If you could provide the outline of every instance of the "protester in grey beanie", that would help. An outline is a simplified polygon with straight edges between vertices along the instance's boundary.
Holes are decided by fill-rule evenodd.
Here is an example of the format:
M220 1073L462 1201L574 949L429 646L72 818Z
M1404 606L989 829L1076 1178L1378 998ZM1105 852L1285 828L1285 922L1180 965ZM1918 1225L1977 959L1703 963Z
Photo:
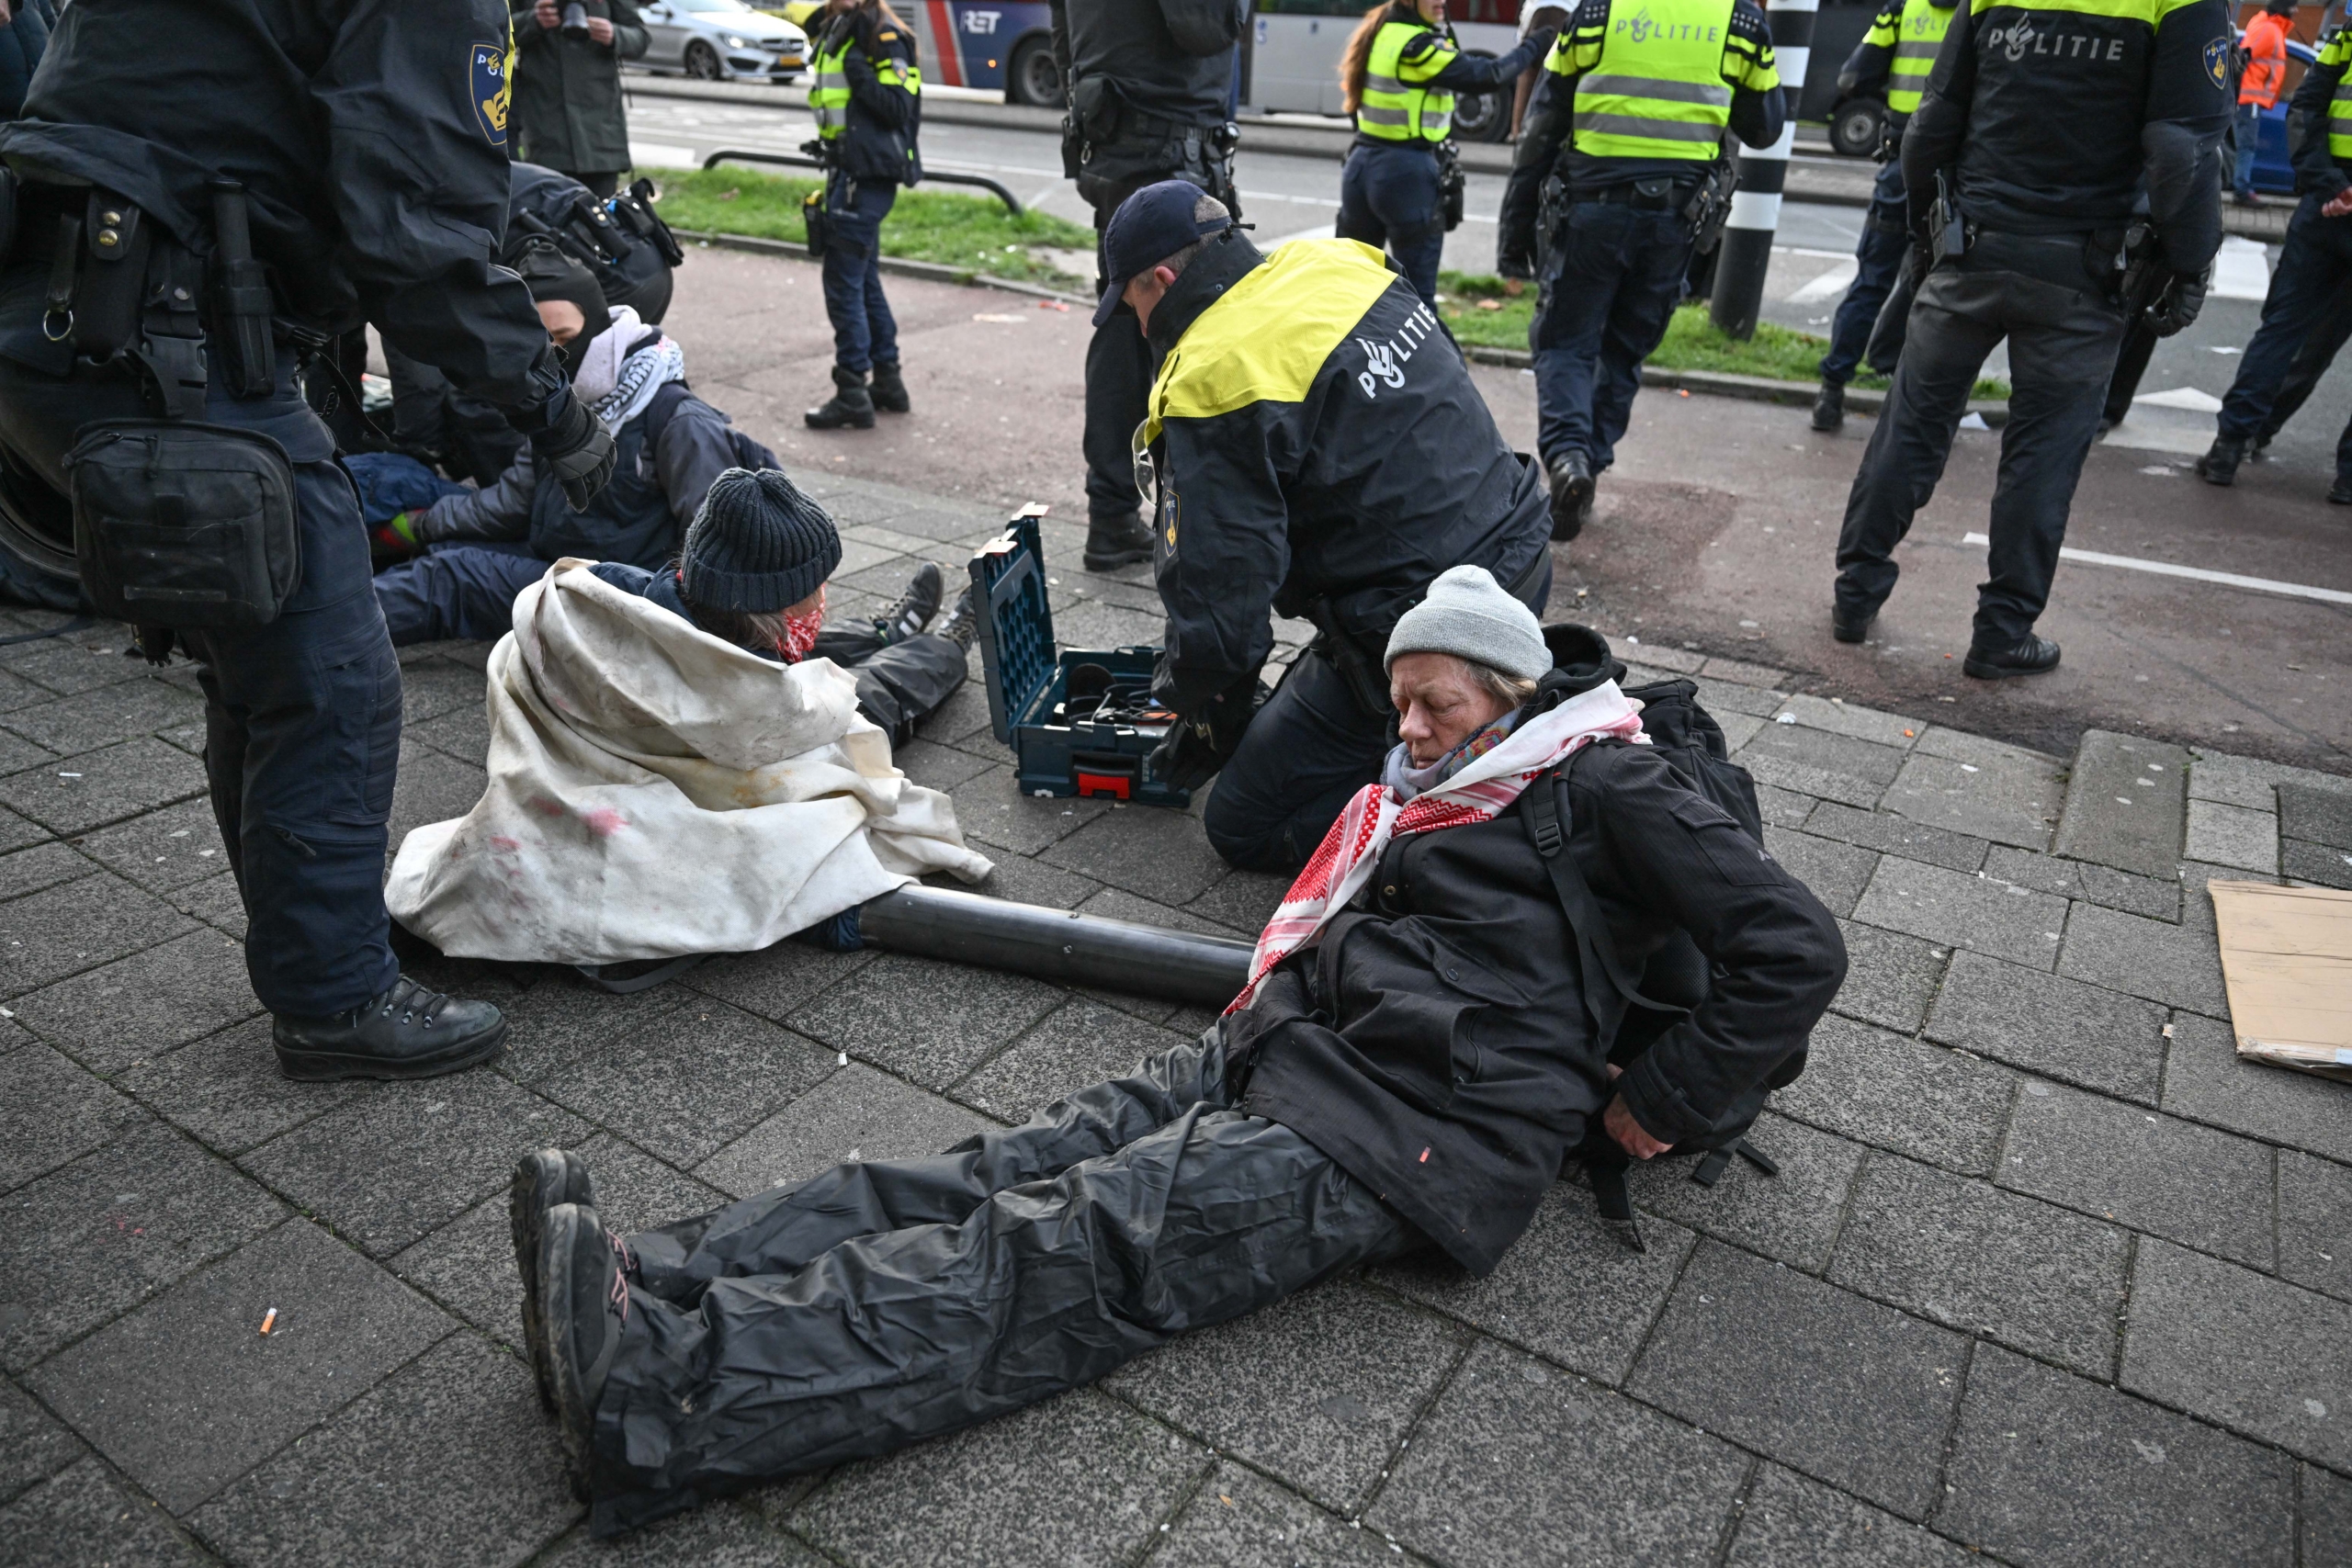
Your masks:
M1436 578L1423 601L1398 620L1385 649L1384 671L1400 656L1419 652L1444 652L1527 681L1538 681L1552 669L1553 660L1535 615L1525 604L1500 587L1487 568L1457 565Z
M764 614L800 603L822 586L842 558L836 525L821 506L800 491L782 470L729 468L714 480L684 536L679 563L686 599L713 609Z

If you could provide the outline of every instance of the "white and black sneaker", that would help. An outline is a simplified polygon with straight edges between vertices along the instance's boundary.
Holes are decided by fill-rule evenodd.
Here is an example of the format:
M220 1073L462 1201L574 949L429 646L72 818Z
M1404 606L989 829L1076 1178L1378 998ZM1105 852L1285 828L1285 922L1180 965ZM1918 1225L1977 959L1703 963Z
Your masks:
M940 566L927 560L919 567L901 596L874 625L887 644L897 644L921 633L937 613L944 596L944 577Z

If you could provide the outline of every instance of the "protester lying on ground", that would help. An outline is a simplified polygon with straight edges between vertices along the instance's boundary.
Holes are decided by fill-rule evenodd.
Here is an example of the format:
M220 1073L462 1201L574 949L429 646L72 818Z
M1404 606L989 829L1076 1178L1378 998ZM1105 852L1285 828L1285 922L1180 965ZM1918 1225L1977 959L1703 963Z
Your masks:
M575 1152L542 1150L521 1162L510 1199L532 1359L601 1535L639 1525L720 1493L895 1449L1084 1385L1181 1332L1238 1317L1354 1267L1431 1247L1477 1274L1492 1269L1597 1120L1629 1157L1647 1157L1753 1116L1770 1078L1784 1078L1844 976L1844 950L1831 914L1649 746L1600 637L1578 627L1553 629L1572 656L1556 667L1533 615L1480 568L1462 568L1395 626L1385 660L1402 742L1345 810L1259 941L1250 987L1200 1039L937 1156L858 1163L624 1240L604 1229L586 1167ZM1636 1010L1606 975L1588 979L1543 844L1578 870L1600 915L1584 917L1647 994L1662 956L1688 953L1682 974L1713 975L1687 1016Z
M415 829L401 846L384 893L393 919L447 954L516 962L611 963L761 949L933 870L980 881L990 863L965 846L947 796L914 784L894 768L883 722L903 729L964 679L967 640L919 630L930 612L901 603L897 624L858 635L816 634L824 581L842 553L831 519L778 472L730 471L714 484L675 567L657 575L620 564L562 560L515 598L512 628L488 661L489 787L467 817ZM823 656L829 636L836 648L871 649L855 672ZM938 569L928 567L930 609L938 606Z
M387 525L388 543L424 547L422 555L377 575L376 589L395 646L447 638L489 639L505 634L516 593L543 574L549 561L568 557L659 567L670 559L714 478L748 459L773 465L773 457L730 430L725 416L688 390L680 344L626 308L609 309L593 275L571 258L546 246L526 258L523 272L554 342L563 350L574 389L614 434L616 457L612 480L582 511L573 511L554 478L540 475L527 445L496 483L443 500Z

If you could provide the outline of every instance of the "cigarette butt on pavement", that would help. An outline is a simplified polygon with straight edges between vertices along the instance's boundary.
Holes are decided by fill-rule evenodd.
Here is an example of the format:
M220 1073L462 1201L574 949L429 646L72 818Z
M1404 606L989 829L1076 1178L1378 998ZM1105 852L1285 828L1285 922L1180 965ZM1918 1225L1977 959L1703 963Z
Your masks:
M271 1334L278 1310L273 1307L267 1311L259 1329L260 1335L265 1336Z

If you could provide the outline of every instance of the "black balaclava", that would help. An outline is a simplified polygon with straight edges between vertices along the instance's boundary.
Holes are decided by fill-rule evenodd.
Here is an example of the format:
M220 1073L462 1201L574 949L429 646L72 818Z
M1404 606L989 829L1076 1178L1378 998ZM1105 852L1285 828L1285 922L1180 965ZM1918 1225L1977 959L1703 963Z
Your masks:
M577 378L590 344L611 325L611 311L597 278L576 260L551 246L535 245L521 258L517 268L537 303L567 300L582 310L584 325L579 333L561 348L568 376Z

